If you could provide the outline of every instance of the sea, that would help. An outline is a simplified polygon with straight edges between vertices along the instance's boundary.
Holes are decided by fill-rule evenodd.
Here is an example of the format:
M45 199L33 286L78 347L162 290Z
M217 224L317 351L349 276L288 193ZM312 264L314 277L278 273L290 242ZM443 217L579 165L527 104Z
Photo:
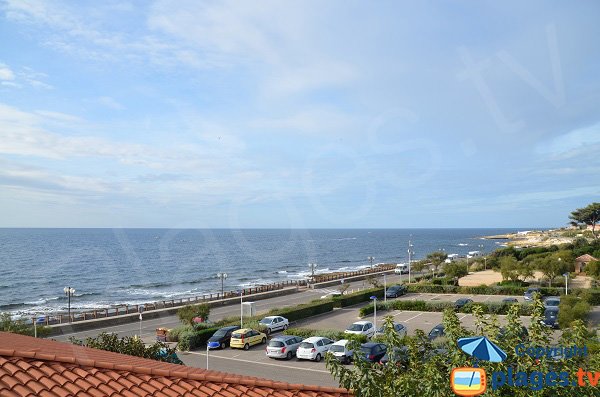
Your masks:
M189 297L221 291L221 281L216 274L225 271L224 290L231 290L288 280L304 279L310 275L309 263L317 263L316 273L324 273L359 270L371 266L368 257L374 257L374 263L404 263L408 261L409 240L414 259L424 258L428 253L439 250L464 255L470 251L478 250L488 253L498 248L506 240L486 240L481 237L509 233L527 229L275 229L102 229L0 228L0 312L7 312L14 316L38 314L66 310L68 301L62 289L67 286L76 289L71 301L72 311L108 307L119 304L136 304Z

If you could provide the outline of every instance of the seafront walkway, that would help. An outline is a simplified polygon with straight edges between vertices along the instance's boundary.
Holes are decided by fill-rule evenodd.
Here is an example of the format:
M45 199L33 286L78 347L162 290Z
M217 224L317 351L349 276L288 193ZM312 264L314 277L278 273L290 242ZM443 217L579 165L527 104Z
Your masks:
M130 314L98 319L51 325L52 332L50 336L58 340L66 340L70 337L83 338L89 336L95 336L102 332L114 332L122 336L140 335L140 327L139 314L133 310ZM335 285L331 285L332 281L328 281L312 285L292 286L277 290L263 292L243 297L244 302L254 301L257 313L267 311L273 308L292 306L309 302L337 289L337 286L341 285L341 279ZM141 322L142 330L141 334L144 340L154 340L156 328L161 327L171 328L181 325L176 314L178 307L176 306L143 313ZM209 302L211 309L209 320L217 321L225 317L240 316L240 296L234 298L227 298L223 300ZM371 287L366 283L364 274L343 279L345 283L349 285L348 292L360 290ZM407 275L393 275L393 269L370 273L382 280L384 273L388 284L397 283L402 280L406 281Z

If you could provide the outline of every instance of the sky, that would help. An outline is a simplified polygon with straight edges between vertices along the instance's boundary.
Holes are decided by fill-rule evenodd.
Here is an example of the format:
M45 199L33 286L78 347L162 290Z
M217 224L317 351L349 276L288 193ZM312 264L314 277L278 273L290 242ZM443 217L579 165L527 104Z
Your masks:
M0 0L0 227L323 228L504 227L554 227L567 225L570 211L600 199L600 40L600 2L498 1L259 1L56 1Z

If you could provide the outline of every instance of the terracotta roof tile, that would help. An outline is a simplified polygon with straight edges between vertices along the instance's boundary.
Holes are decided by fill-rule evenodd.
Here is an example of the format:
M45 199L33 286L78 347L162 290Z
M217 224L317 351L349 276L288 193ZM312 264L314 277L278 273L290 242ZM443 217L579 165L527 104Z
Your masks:
M0 332L0 396L20 396L58 397L77 396L85 397L118 396L138 397L142 396L165 397L190 396L209 397L350 397L350 393L343 389L291 384L187 367L48 340Z

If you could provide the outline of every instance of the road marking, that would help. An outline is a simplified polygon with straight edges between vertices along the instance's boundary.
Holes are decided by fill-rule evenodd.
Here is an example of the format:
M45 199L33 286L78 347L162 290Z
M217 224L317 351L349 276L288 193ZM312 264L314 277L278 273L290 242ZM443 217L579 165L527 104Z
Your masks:
M484 302L487 302L491 297L492 296L487 296L484 300Z
M439 297L440 295L441 294L437 294L435 295L429 299L430 301L435 299Z
M471 314L464 314L463 316L459 318L459 322L460 321L466 317L470 315Z
M416 315L408 319L403 321L403 322L407 322L411 321L411 320L416 318L424 314L426 312L421 312Z
M327 373L329 374L330 372L326 370L321 370L309 368L296 367L291 365L279 364L264 362L260 362L259 365L264 365L287 368L289 369L298 370L310 371L314 372ZM252 360L240 359L233 357L228 357L211 355L209 358L210 361L210 357L243 362L257 364L257 360ZM202 356L206 356L206 353L190 352L188 353Z

